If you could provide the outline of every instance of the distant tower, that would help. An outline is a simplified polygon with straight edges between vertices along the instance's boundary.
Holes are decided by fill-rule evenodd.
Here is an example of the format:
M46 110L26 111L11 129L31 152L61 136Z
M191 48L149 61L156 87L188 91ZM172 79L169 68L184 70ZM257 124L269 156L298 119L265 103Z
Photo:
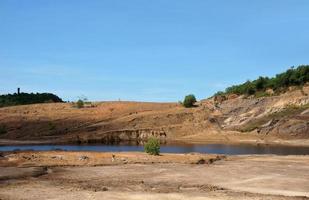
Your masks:
M20 92L20 88L17 88L17 93L19 96Z

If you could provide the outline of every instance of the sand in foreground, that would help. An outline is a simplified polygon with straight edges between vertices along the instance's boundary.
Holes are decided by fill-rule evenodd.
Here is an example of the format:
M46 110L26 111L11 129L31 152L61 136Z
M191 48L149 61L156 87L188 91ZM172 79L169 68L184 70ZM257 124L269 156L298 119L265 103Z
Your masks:
M14 154L7 154L1 161L0 180L1 180L0 199L103 199L215 199L309 199L309 156L243 156L221 157L216 155L194 154L184 154L177 155L169 154L155 157L140 153L115 153L114 160L111 153L71 152L25 152ZM62 160L65 165L57 166L58 160Z

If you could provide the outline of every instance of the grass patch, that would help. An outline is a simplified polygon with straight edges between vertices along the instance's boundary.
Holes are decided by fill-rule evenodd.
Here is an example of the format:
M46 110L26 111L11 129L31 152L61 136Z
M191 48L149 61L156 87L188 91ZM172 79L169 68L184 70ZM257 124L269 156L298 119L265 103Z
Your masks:
M272 95L264 91L258 91L260 92L256 92L255 97L258 98L263 97L267 97L272 96Z

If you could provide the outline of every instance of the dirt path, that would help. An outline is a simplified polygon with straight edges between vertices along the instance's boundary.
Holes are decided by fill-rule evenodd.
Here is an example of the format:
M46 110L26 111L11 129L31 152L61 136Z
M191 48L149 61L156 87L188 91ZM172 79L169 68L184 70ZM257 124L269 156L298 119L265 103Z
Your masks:
M62 152L62 156L73 159L66 162L69 166L60 166L50 163L48 168L33 168L7 167L0 168L0 177L15 175L0 183L0 199L75 199L79 200L88 199L178 199L268 199L309 199L309 156L236 156L220 159L211 164L191 164L203 158L206 163L217 155L195 155L185 154L180 156L171 154L155 157L140 153L133 153L116 154L116 157L126 156L128 163L123 162L99 166L93 166L90 161L79 161L77 156L84 156L86 152ZM41 159L40 165L44 163L48 164L47 160L42 159L42 153L35 154L31 152L18 154L22 157L28 156L34 159ZM108 153L88 153L88 159L101 160L105 157L110 158ZM31 173L46 169L47 174L34 178ZM71 161L85 163L73 168ZM49 153L49 156L58 156L54 152L45 152L45 156ZM23 167L25 163L19 162ZM30 174L30 178L24 174ZM147 158L149 162L144 162ZM14 159L19 158L15 155Z

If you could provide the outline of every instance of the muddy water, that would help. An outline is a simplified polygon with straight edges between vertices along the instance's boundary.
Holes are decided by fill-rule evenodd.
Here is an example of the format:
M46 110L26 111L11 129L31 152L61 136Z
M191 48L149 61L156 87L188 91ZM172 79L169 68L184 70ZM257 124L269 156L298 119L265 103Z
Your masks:
M309 147L300 147L284 146L262 145L245 145L243 144L239 145L217 144L196 144L192 145L184 144L173 144L171 145L161 145L161 153L189 153L193 152L206 153L221 154L234 155L257 154L265 154L288 155L309 155ZM43 151L56 150L79 151L86 151L109 152L120 152L124 151L128 152L133 151L143 151L143 146L127 144L125 145L28 145L6 146L0 146L0 151L9 151L28 150Z

